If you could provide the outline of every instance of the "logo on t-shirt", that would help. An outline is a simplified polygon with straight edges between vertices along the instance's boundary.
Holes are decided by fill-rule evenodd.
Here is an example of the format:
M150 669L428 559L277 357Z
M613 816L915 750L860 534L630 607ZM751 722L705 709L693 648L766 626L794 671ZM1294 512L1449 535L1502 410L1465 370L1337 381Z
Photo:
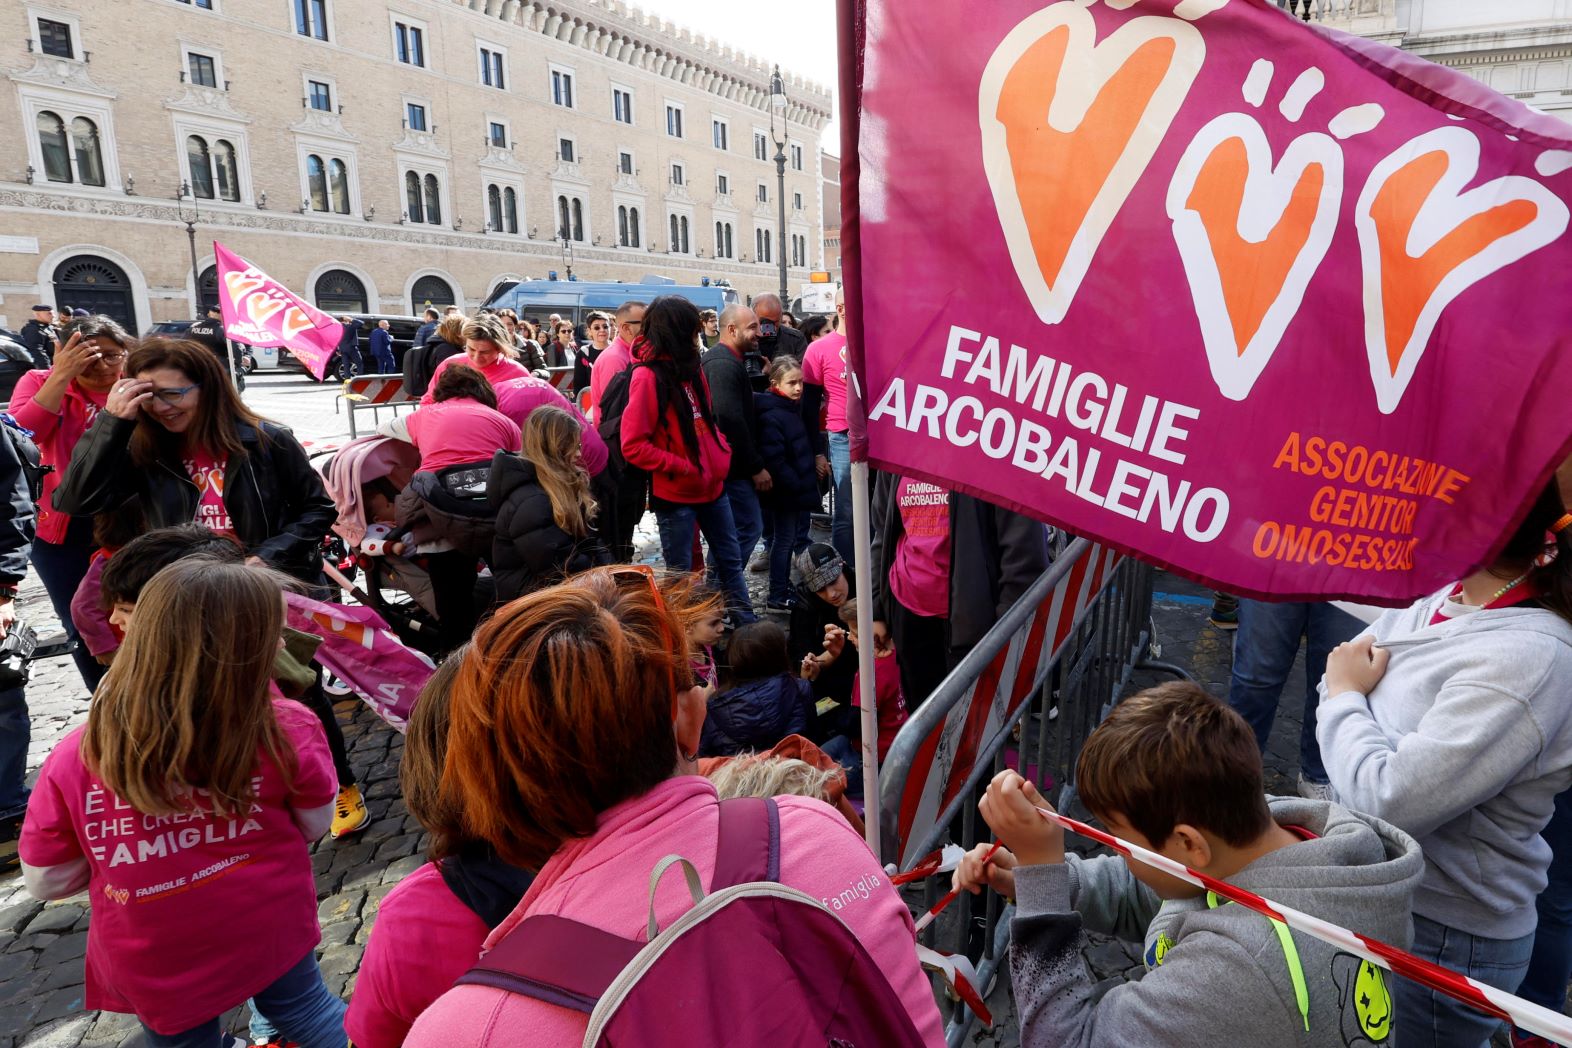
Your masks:
M223 499L225 472L223 464L212 460L192 459L183 461L184 468L199 492L199 498L193 522L200 524L217 533L232 533L234 529L227 507Z

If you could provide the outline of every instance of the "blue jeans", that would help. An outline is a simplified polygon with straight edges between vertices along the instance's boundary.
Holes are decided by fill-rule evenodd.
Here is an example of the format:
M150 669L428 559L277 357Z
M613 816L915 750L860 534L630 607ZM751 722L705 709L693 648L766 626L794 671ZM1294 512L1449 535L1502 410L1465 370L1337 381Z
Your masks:
M1309 781L1322 784L1328 781L1316 736L1317 688L1325 672L1327 657L1333 647L1356 636L1361 628L1358 620L1327 603L1270 603L1244 598L1239 601L1238 628L1235 634L1229 703L1252 727L1264 753L1282 694L1303 638L1308 638L1306 657L1306 690L1300 742L1301 774Z
M729 500L724 495L709 503L690 505L665 504L656 514L663 559L668 569L675 572L691 572L694 531L696 526L709 544L709 558L734 619L740 624L756 621L743 572L744 568Z
M770 579L768 600L771 604L786 605L792 594L791 577L792 557L808 544L812 511L791 509L769 510L772 538L769 550Z
M1531 959L1517 995L1556 1012L1561 1012L1566 1004L1568 984L1572 979L1572 790L1566 790L1556 798L1553 814L1542 835L1554 854L1548 872L1548 883L1537 898L1538 923Z
M27 758L30 741L30 719L23 686L0 690L0 820L22 814L26 809L29 793L25 780Z
M1388 977L1393 988L1395 1048L1485 1048L1501 1021L1477 1011L1462 1002L1397 976ZM1511 940L1499 940L1470 935L1415 914L1413 954L1512 994L1516 991L1527 969L1535 934Z
M724 497L730 504L740 556L745 567L752 555L764 531L763 513L758 495L750 478L725 482ZM712 569L710 573L711 584L720 589L719 580Z
M71 615L70 605L87 570L95 546L92 541L92 518L73 518L63 542L57 543L36 539L31 547L31 561L50 598L50 603L68 639L79 640ZM94 691L107 670L78 642L73 658L88 691Z
M291 969L252 999L253 1015L252 1033L271 1038L281 1034L305 1048L345 1048L347 1040L344 1024L346 1009L344 1002L332 994L324 983L313 950ZM232 1039L221 1028L218 1017L201 1025L175 1035L160 1035L143 1025L147 1042L153 1048L227 1048Z
M828 433L829 457L834 485L831 543L841 555L847 566L849 576L854 562L855 551L853 533L849 434L844 431Z

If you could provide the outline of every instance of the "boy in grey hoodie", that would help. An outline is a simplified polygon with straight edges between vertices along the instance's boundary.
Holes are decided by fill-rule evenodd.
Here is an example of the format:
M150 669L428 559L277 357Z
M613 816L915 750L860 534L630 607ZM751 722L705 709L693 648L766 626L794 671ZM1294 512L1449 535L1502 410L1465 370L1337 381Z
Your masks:
M979 807L1005 846L984 869L981 848L972 852L956 873L956 884L976 892L985 884L1016 898L1010 959L1023 1048L1200 1044L1340 1048L1389 1045L1393 1027L1388 974L1361 959L1130 859L1065 855L1062 830L1033 810L1048 805L1030 783L1007 771L996 777ZM1090 737L1079 758L1076 783L1089 810L1114 834L1265 897L1404 948L1410 940L1409 908L1424 865L1417 844L1400 830L1324 801L1265 798L1261 761L1253 732L1239 715L1191 683L1175 683L1152 689L1122 702ZM1080 952L1087 929L1143 943L1147 974L1096 999Z

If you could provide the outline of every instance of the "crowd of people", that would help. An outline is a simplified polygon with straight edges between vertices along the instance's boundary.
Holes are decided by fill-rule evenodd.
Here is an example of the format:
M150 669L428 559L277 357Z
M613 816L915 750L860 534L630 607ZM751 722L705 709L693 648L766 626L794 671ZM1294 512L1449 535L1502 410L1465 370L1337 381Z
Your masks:
M341 509L294 435L245 406L220 355L192 339L136 338L103 316L48 329L46 356L18 382L0 435L0 627L10 631L29 558L70 636L91 709L26 787L26 667L0 656L0 806L30 892L46 900L90 893L85 1006L135 1014L153 1046L227 1046L220 1016L249 1000L254 1043L322 1048L580 1043L611 978L706 893L768 878L833 907L842 924L811 940L838 976L779 971L747 934L686 954L688 992L732 994L713 1014L777 1014L805 986L826 1031L854 1031L870 1011L886 1044L942 1044L941 1015L915 952L912 914L862 839L858 644L872 645L880 760L904 722L1050 564L1054 535L1041 523L921 478L879 474L873 486L871 593L856 593L850 525L846 339L840 316L793 324L773 295L709 315L675 294L584 317L585 341L565 317L540 330L508 311L428 316L401 368L420 406L363 439L404 444L419 463L403 485L369 477L357 497L386 528L387 550L421 564L433 589L435 670L412 709L399 774L405 803L430 837L429 859L382 900L351 1000L335 998L321 976L310 842L357 833L369 819L315 655L320 638L288 626L290 601L323 593L323 556ZM1243 604L1229 702L1187 684L1166 685L1119 703L1082 749L1075 779L1082 801L1111 832L1201 871L1560 1009L1572 961L1572 604L1572 515L1553 481L1490 567L1366 627L1331 606ZM1011 972L1025 1044L1166 1044L1190 1028L1222 1043L1481 1045L1494 1019L1131 861L1070 855L1033 784L1006 770L979 801L1003 848L972 851L954 874L957 888L1015 899ZM1298 798L1265 797L1261 752L1302 636L1309 634L1309 691ZM1147 976L1098 997L1078 954L1088 930L1144 943ZM635 531L654 515L662 570L636 562ZM694 897L650 871L681 855ZM542 376L543 368L574 367L571 397ZM661 960L649 958L634 984L660 985ZM811 535L829 498L829 542ZM768 575L766 597L751 597L748 574ZM872 637L856 627L862 603L872 609ZM378 370L390 343L371 334Z

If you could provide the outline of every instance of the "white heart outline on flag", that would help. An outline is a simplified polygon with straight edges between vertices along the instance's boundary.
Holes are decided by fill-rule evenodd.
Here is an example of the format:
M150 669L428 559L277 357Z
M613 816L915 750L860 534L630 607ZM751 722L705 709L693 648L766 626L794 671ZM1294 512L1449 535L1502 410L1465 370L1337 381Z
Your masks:
M1190 288L1212 376L1221 393L1230 400L1244 401L1278 348L1286 329L1300 310L1310 282L1324 260L1334 238L1343 191L1344 161L1341 147L1328 135L1315 132L1296 137L1273 167L1271 146L1260 123L1247 113L1223 114L1202 127L1182 156L1169 187L1167 209ZM1325 172L1317 212L1307 238L1277 294L1246 347L1239 347L1224 295L1220 270L1204 222L1187 204L1203 166L1219 146L1234 138L1245 146L1249 170L1236 229L1245 241L1258 245L1278 229L1304 172L1313 164L1320 164Z
M1405 143L1375 166L1356 204L1354 218L1360 244L1367 358L1380 412L1390 414L1398 408L1443 312L1459 295L1483 279L1545 247L1565 233L1572 214L1565 203L1543 184L1521 175L1507 175L1467 190L1462 188L1477 177L1481 150L1478 138L1465 127L1443 125ZM1524 200L1538 207L1536 219L1521 229L1497 240L1453 269L1440 283L1422 309L1400 357L1396 373L1391 370L1387 343L1379 234L1370 213L1375 199L1393 175L1417 158L1437 150L1448 154L1448 169L1415 216L1404 249L1411 259L1424 255L1468 219L1510 200Z
M1149 14L1130 19L1100 42L1096 40L1096 23L1082 0L1062 0L1021 20L1002 40L984 68L979 87L979 115L983 163L1013 265L1029 299L1042 322L1055 325L1064 319L1106 234L1165 137L1199 73L1207 49L1201 33L1185 20ZM1048 123L1063 134L1076 132L1107 82L1143 44L1166 37L1175 43L1173 58L1141 119L1092 202L1071 243L1055 284L1051 288L1038 263L1019 195L1004 128L996 116L1004 82L1024 53L1041 38L1061 26L1069 29L1070 39L1048 110Z

